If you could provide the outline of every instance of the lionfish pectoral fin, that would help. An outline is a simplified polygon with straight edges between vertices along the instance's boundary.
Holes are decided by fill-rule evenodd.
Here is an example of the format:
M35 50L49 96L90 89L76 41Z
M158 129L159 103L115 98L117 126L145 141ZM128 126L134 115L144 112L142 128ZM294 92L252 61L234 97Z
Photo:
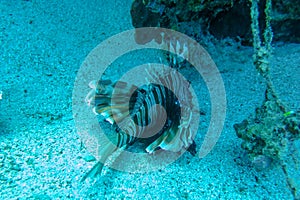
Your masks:
M160 147L167 135L165 134L162 135L149 145L146 149L146 150L148 153L152 153L159 147Z
M91 170L86 173L81 180L81 182L85 181L88 178L93 178L97 176L99 174L101 174L102 169L104 165L101 161L100 161L96 163Z

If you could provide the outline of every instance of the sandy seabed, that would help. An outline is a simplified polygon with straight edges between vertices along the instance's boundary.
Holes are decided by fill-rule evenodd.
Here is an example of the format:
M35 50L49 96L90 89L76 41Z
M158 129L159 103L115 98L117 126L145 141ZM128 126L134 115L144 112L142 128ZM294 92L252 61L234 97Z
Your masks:
M0 1L0 75L0 90L3 94L0 104L0 199L162 199L293 199L292 195L286 183L286 179L280 167L274 167L261 171L255 170L240 146L241 141L236 137L233 125L248 117L263 102L264 86L263 79L259 77L252 63L252 48L239 46L238 44L225 42L211 43L205 46L220 70L225 85L227 100L227 115L222 134L216 146L204 159L186 153L175 162L161 170L144 174L118 172L105 167L102 176L93 181L80 182L81 177L96 163L82 145L74 124L72 113L72 91L77 72L88 53L100 43L111 36L132 28L129 12L131 1L72 1L68 0L58 1L20 1ZM271 63L274 84L281 99L294 110L299 110L300 94L299 86L300 68L300 44L274 44L274 51ZM199 77L184 69L200 99L200 105L204 113L209 113L209 108L205 106L209 100L209 94L205 93L205 85L197 82ZM117 63L120 73L126 72L127 67L135 58ZM199 134L203 133L200 128L205 129L209 121L205 116L201 121ZM154 53L156 57L161 56Z

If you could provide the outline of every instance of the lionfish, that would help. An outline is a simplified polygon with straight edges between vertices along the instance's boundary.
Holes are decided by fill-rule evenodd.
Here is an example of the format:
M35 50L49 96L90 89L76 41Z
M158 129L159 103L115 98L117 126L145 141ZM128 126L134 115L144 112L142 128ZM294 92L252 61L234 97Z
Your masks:
M146 144L145 152L154 153L157 149L161 149L174 152L181 152L185 150L189 151L192 155L196 155L196 145L194 141L195 132L190 126L193 114L198 111L193 110L194 101L189 88L191 84L178 75L177 69L171 68L160 71L156 70L150 66L149 70L146 69L148 76L148 84L138 87L129 83L120 81L115 83L109 80L92 81L89 85L91 90L86 97L86 102L93 110L95 114L103 116L105 120L111 124L116 125L115 132L110 139L115 146L108 144L104 144L102 148L97 150L101 158L96 164L82 179L82 181L89 177L93 177L101 173L104 164L108 157L114 153L119 148L125 148L133 144L138 141ZM167 116L161 129L157 131L155 129L161 121L163 113L153 105L158 104L163 107ZM145 133L145 127L151 124L153 129L150 128L147 133L154 131L149 138ZM113 97L113 91L118 84L119 93ZM181 96L176 96L173 91L176 91L176 94ZM131 94L130 98L127 94ZM186 113L183 117L182 113Z

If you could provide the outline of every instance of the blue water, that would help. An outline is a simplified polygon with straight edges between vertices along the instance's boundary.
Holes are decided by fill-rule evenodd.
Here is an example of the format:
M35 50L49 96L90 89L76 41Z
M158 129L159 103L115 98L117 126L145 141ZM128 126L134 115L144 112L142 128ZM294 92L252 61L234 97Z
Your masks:
M273 165L261 171L256 170L246 153L240 146L242 141L236 136L233 125L242 121L255 112L255 108L261 105L264 97L264 79L259 76L252 63L253 51L251 47L242 47L237 44L207 42L203 46L211 56L221 74L226 93L226 118L220 137L213 149L203 158L186 153L170 164L156 171L139 173L118 171L105 165L101 175L80 183L81 178L96 164L95 156L96 148L91 140L87 149L79 130L74 111L74 84L83 63L93 49L111 37L133 28L130 15L131 0L122 1L73 1L69 0L57 1L10 1L0 0L0 6L0 137L0 199L293 199L293 187L299 195L300 182L299 169L299 142L295 142L293 157L288 159L290 170L286 175L280 165ZM272 68L274 84L283 100L294 110L299 109L299 78L300 48L299 44L286 44L275 45ZM195 69L184 68L180 71L190 81L195 91L201 112L196 140L198 151L205 138L205 134L208 129L211 113L210 95L204 81ZM115 81L135 66L152 62L168 63L162 51L147 50L120 56L105 70L105 78ZM147 162L140 160L123 160L121 166L147 166ZM115 131L109 123L104 122L103 129L110 133ZM110 50L104 50L108 55L99 55L99 59L112 55ZM136 78L142 78L137 72ZM293 182L292 188L287 184ZM122 41L125 45L129 41ZM281 65L287 65L286 69ZM85 90L89 90L87 84ZM108 164L113 160L108 160Z

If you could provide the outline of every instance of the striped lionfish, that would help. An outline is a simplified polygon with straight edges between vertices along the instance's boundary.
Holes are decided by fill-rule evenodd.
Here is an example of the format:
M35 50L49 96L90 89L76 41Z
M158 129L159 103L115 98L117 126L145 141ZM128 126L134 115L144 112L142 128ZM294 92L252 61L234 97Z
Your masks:
M83 177L82 181L89 177L93 177L101 173L104 164L108 157L114 153L119 148L125 148L139 141L147 145L145 149L149 154L154 153L157 149L161 149L174 152L181 152L185 150L189 151L194 156L196 152L196 145L193 139L196 133L190 126L194 111L193 108L193 98L189 89L189 83L179 76L177 70L171 67L162 71L157 71L150 66L150 70L146 70L149 78L148 82L149 84L138 87L129 83L120 81L114 84L109 80L92 81L89 85L91 90L86 97L86 101L93 110L96 115L100 115L104 117L106 121L116 126L115 132L110 139L115 146L105 144L97 151L101 158L93 168ZM161 129L150 137L145 136L144 127L151 123L155 126L161 121L162 113L154 108L154 112L150 113L150 109L157 104L161 105L165 110L167 117ZM114 102L112 100L113 91L117 83L120 90L117 96L113 98ZM181 96L177 96L172 92L176 90L176 94ZM128 93L132 95L128 99ZM129 107L129 113L125 110ZM188 113L184 116L182 116L183 113Z

